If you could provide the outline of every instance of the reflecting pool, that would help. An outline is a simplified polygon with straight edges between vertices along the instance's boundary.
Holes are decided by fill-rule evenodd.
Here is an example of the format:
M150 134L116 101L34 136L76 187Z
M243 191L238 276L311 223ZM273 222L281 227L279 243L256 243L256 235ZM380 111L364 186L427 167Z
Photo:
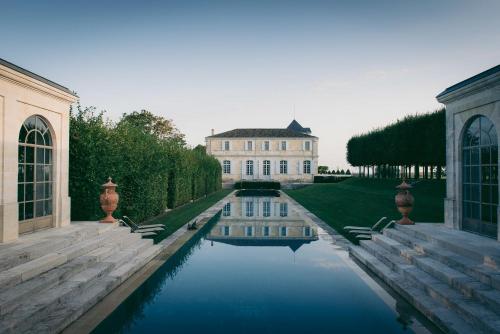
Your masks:
M348 256L346 251L335 245L333 238L315 224L309 221L284 197L231 197L224 206L219 221L208 226L172 257L95 329L94 333L382 333L412 333L415 329L416 320L410 315L400 311L401 307L368 276L361 271ZM424 330L419 324L418 331Z

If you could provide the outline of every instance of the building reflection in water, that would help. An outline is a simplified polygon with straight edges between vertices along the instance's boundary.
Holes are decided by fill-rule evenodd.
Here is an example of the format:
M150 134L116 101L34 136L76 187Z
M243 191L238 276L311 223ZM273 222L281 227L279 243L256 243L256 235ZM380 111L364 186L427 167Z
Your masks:
M220 242L240 246L289 246L294 252L300 247L305 244L318 240L317 228L303 220L293 207L286 199L279 197L234 197L224 205L220 219L205 238L214 242Z

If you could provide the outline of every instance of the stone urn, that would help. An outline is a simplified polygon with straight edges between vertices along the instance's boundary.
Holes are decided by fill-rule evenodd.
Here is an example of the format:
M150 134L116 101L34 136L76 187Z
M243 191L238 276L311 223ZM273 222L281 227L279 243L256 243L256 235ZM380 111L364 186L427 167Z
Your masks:
M104 223L113 223L116 221L111 214L116 210L119 198L119 194L115 192L117 185L112 182L112 177L108 177L108 182L102 185L102 191L100 195L100 202L102 210L106 213L106 217L99 222Z
M409 190L413 187L407 183L404 179L403 182L395 188L399 190L395 198L395 202L399 212L404 216L396 223L403 225L412 225L415 223L408 218L409 213L413 210L414 198Z

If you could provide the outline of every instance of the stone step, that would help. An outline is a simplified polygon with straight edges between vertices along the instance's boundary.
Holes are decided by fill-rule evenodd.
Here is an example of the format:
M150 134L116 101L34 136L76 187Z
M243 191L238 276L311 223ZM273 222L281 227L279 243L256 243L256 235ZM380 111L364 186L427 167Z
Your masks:
M386 229L384 232L385 235L414 250L421 254L423 254L469 276L474 278L481 282L498 290L500 290L500 271L490 267L482 263L460 255L448 250L441 248L430 242L427 242L411 236L400 230L394 229Z
M473 333L481 333L463 320L461 316L440 304L427 295L425 291L415 286L409 282L400 274L393 271L369 252L358 246L350 246L349 250L351 255L355 258L381 279L398 293L413 304L416 309L417 309L446 333L468 334Z
M120 266L110 272L109 277L116 278L120 284L141 268L161 252L162 247L158 245L152 245L147 248L139 253L132 261L124 263Z
M397 242L387 236L381 235L373 235L373 241L394 254L402 256L420 269L437 279L447 284L451 288L455 289L462 293L465 297L473 298L486 305L499 315L500 313L500 292L474 278L452 268L432 258L424 256L410 248Z
M0 321L0 332L11 333L16 333L27 332L37 323L43 319L51 317L52 309L57 308L58 305L66 303L73 298L85 292L87 287L91 286L94 282L107 274L113 269L113 264L102 262L93 265L72 277L58 286L35 295L22 302L14 311L4 315Z
M63 303L58 304L51 309L50 316L39 321L31 328L29 329L28 333L56 333L61 331L102 299L120 284L145 265L161 251L161 247L157 245L152 245L149 240L140 240L145 242L138 243L126 251L134 250L141 252L133 257L127 256L128 261L122 261L121 267L115 267L115 269L105 276L95 281L85 289L84 293L78 295L73 298L67 300ZM144 245L148 245L144 250Z
M416 266L407 264L406 260L401 261L401 257L390 252L383 247L376 244L376 241L360 241L361 246L394 271L400 274L405 278L424 291L431 297L446 307L452 309L464 318L468 322L476 328L480 328L483 331L489 333L500 333L500 317L491 310L475 300L468 298L439 280L430 275Z
M1 316L15 309L23 300L43 291L51 288L84 270L97 262L98 258L90 256L82 256L63 265L50 270L25 282L8 289L3 289L0 295L0 316Z
M500 269L500 250L498 246L498 242L487 238L462 231L454 230L444 227L443 224L421 224L415 225L403 225L395 224L396 229L416 238L430 242L447 250L481 263L495 269ZM467 237L463 236L466 233Z

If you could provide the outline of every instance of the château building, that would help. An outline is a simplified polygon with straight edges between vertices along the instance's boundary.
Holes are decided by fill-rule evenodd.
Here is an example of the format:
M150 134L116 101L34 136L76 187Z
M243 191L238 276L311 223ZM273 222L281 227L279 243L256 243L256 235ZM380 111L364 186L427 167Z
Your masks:
M212 155L220 161L222 168L222 182L228 184L243 180L278 181L282 183L307 182L312 182L318 166L318 138L312 135L310 128L304 128L294 119L286 128L241 128L215 134L213 130L211 136L206 137L206 147L207 153Z

